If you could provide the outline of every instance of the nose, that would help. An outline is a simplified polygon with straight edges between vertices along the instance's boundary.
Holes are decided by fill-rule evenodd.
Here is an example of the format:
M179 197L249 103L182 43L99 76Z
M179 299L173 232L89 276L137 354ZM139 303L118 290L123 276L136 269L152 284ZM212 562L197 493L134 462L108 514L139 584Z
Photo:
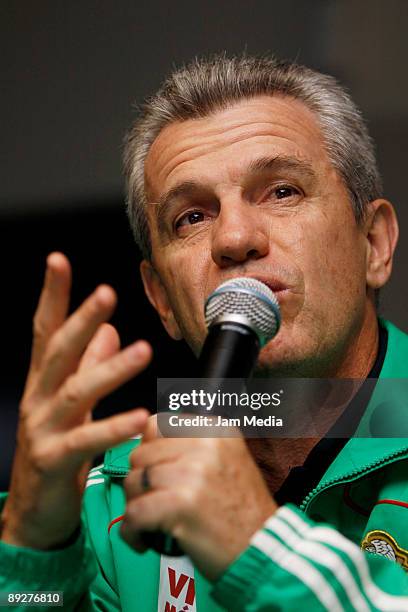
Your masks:
M261 258L269 253L269 238L262 214L254 207L240 203L230 204L221 207L219 215L213 226L213 230L211 250L213 260L219 267L224 268L240 263L244 263L248 260Z

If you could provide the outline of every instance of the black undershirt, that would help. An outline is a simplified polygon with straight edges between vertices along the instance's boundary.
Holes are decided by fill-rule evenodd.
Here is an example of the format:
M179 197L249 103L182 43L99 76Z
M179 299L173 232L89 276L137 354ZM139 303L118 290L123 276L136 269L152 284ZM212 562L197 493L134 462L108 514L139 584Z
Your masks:
M363 386L350 403L346 409L332 427L326 437L320 440L309 453L303 465L292 468L287 477L279 489L274 495L276 502L280 505L291 502L299 506L308 493L315 488L330 465L350 438L341 438L331 437L337 428L341 428L341 422L347 419L349 424L352 418L352 431L356 430L366 408L372 392ZM382 368L387 348L388 338L387 330L379 325L379 345L376 360L367 378L378 378Z

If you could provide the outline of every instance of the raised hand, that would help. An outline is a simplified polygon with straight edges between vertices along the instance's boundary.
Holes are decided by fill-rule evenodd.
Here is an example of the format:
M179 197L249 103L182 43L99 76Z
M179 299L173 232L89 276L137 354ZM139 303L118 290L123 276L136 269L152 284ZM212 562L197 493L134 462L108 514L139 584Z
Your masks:
M99 286L68 319L71 279L71 269L67 258L60 253L52 253L48 258L44 284L34 319L34 336L30 368L20 408L20 416L10 490L2 515L1 539L8 543L40 549L50 549L63 545L79 525L82 496L91 460L94 456L142 431L148 419L147 409L137 409L95 422L91 419L91 411L100 399L143 370L152 358L150 345L141 340L121 350L117 331L106 322L111 316L116 304L116 295L112 288L105 285Z

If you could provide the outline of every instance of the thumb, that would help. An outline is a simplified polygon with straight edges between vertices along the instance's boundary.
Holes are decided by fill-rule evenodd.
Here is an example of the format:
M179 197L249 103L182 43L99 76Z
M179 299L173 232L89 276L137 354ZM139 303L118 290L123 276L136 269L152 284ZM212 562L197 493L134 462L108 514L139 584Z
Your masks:
M157 421L157 415L152 415L148 420L142 434L142 443L143 441L147 442L151 440L155 439L159 436L158 432Z

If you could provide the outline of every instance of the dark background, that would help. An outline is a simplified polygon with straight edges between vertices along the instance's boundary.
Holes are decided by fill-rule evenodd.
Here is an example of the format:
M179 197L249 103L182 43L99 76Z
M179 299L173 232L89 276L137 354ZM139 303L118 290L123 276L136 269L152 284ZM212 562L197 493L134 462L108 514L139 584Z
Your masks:
M197 55L219 51L263 53L272 51L282 58L291 58L340 77L364 112L377 145L387 196L397 205L402 234L392 281L382 295L382 313L407 329L408 292L405 281L405 266L408 259L408 213L406 209L408 122L408 36L408 2L404 0L298 0L174 2L44 0L37 2L3 0L0 6L1 142L0 180L1 333L2 359L0 393L0 490L6 488L15 438L16 412L28 364L32 316L41 285L46 254L55 249L65 251L74 266L73 308L100 282L109 282L119 293L119 305L113 321L119 329L124 345L141 336L152 341L156 359L146 373L103 402L96 412L98 417L141 404L153 406L156 376L188 374L192 359L186 346L168 340L144 297L138 274L139 259L124 213L121 173L121 141L133 116L132 105L154 91L171 68Z

